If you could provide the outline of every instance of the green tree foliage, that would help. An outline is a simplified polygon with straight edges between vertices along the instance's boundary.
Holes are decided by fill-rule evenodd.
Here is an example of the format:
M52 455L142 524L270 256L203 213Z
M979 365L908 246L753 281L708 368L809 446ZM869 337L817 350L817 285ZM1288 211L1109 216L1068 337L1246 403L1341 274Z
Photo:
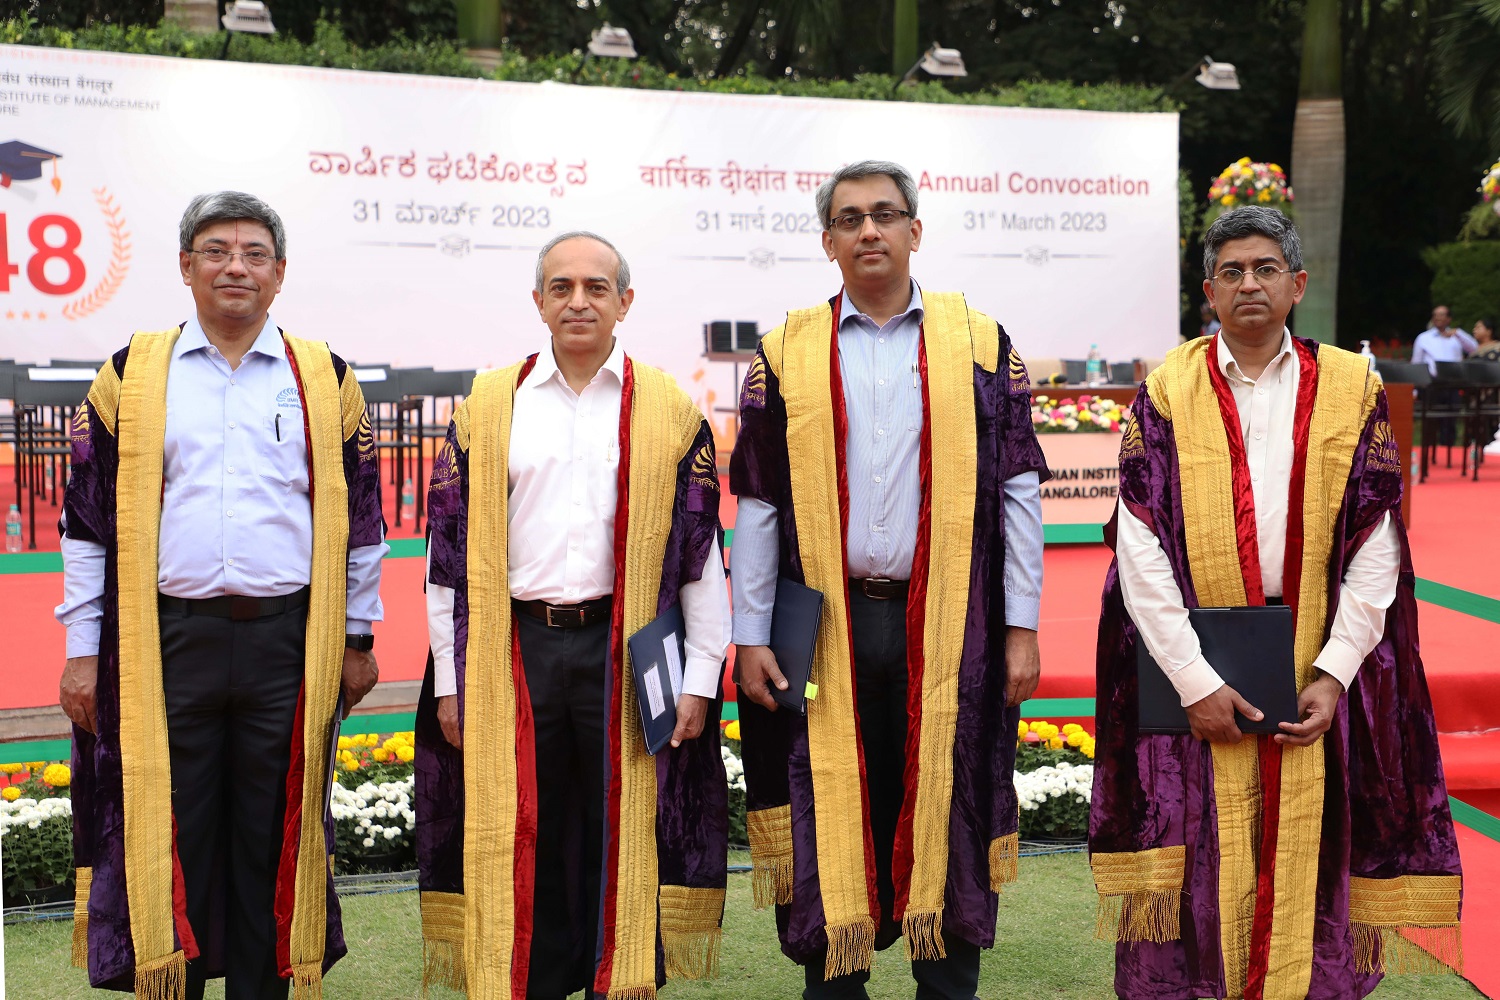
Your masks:
M87 23L105 23L121 25L154 24L163 17L164 7L163 0L0 0L0 21L28 17L44 25L67 28L80 27Z
M1500 315L1500 239L1467 243L1459 242L1442 244L1425 251L1424 258L1433 275L1431 283L1431 302L1449 304L1455 322L1467 328L1479 317L1493 318Z
M1463 0L1440 22L1436 51L1443 91L1440 108L1444 120L1455 126L1460 135L1487 140L1491 149L1500 151L1500 0Z

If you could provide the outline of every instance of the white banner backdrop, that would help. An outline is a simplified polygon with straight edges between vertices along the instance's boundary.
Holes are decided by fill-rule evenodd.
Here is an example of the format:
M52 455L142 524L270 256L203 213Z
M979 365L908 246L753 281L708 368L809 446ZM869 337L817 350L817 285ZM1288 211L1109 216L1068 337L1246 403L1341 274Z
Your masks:
M27 361L103 358L124 344L132 330L169 327L186 318L193 304L177 270L177 222L192 194L229 187L256 193L278 210L287 226L289 268L272 316L286 330L322 340L358 363L482 368L508 363L546 343L531 297L536 250L552 235L580 227L614 239L631 263L637 302L619 333L633 355L672 371L708 411L734 403L733 366L704 358L703 323L754 320L763 331L839 289L839 273L822 252L812 190L837 166L869 157L898 160L917 177L924 237L913 276L933 290L959 290L1005 325L1025 357L1083 357L1094 342L1108 358L1159 357L1178 341L1177 116L715 95L489 82L0 46L0 356Z

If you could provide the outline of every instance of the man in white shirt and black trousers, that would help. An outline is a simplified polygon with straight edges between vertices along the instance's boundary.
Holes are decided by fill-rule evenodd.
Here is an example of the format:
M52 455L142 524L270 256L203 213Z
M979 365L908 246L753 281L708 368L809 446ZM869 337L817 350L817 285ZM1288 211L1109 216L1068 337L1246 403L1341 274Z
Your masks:
M418 842L426 961L423 981L466 986L471 994L557 1000L583 989L604 996L645 994L672 976L705 976L713 971L726 882L727 792L717 740L718 696L730 620L719 527L719 486L711 432L700 411L666 374L631 359L613 333L633 302L628 264L610 242L591 233L557 236L538 255L534 301L551 334L538 353L511 367L481 375L453 420L431 482L428 605L432 659L418 711ZM672 745L647 755L625 641L677 603L686 631ZM658 942L667 960L658 971Z

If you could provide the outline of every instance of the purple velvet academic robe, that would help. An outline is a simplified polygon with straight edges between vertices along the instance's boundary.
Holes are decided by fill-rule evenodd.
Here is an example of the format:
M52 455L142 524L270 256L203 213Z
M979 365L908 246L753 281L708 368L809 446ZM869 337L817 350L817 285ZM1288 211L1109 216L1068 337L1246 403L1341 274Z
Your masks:
M1383 391L1360 439L1343 494L1326 498L1338 506L1328 573L1330 626L1346 566L1386 513L1390 513L1402 547L1398 586L1381 642L1363 663L1325 738L1326 772L1310 999L1364 998L1382 977L1356 970L1348 920L1349 878L1458 874L1459 860L1439 755L1435 722L1418 650L1417 618L1410 550L1400 512L1401 474L1393 466L1392 443L1377 439L1376 429L1389 420ZM1090 850L1101 854L1187 845L1179 940L1117 944L1116 991L1127 1000L1188 1000L1224 996L1219 907L1217 834L1211 747L1189 735L1138 735L1136 725L1136 629L1124 607L1116 564L1107 574L1097 646L1097 749L1090 824ZM1144 385L1132 409L1143 436L1144 450L1121 458L1120 499L1153 530L1164 548L1188 608L1197 606L1184 532L1180 483L1172 423L1157 412Z
M974 364L974 391L978 445L973 551L967 608L950 611L966 614L967 625L960 664L949 835L949 865L944 897L943 931L983 948L993 947L998 897L991 889L989 857L990 842L1018 832L1018 811L1013 779L1019 707L1006 707L1004 562L1006 557L1003 484L1008 478L1035 471L1043 482L1051 479L1032 424L1028 378L1002 326L996 372ZM776 906L782 952L801 965L816 959L827 947L825 920L818 876L812 780L806 719L787 711L769 712L747 698L738 698L749 811L791 805L794 882L791 904ZM741 428L731 460L731 492L765 502L778 510L779 574L804 583L793 508L787 441L787 412L779 381L761 351L750 371L764 370L765 392L742 390L740 401ZM877 925L876 946L883 950L899 938L901 927L885 912ZM942 448L943 428L933 428L934 448Z
M93 868L88 905L88 971L92 986L133 992L135 960L125 883L123 777L119 738L119 652L118 557L115 508L119 461L118 440L86 400L80 407L88 410L87 431L72 437L71 472L64 499L68 537L98 543L105 547L106 569L96 695L98 736L73 726L72 766L73 838L76 868ZM379 544L385 535L378 472L373 449L361 456L356 434L343 443L343 470L349 497L350 547ZM205 973L210 978L224 975L224 918L216 913L208 927L194 927ZM347 952L331 871L327 881L327 924L324 972ZM223 883L211 894L217 908L228 900L227 872L219 865ZM121 377L127 377L128 346L115 354L110 362ZM330 811L322 816L328 853L333 854L333 823ZM338 383L351 376L344 360L331 356Z
M654 756L657 773L657 844L659 884L723 890L727 887L728 787L719 746L720 700L711 702L702 735L675 748L666 746ZM416 779L417 847L420 889L425 892L463 893L464 817L463 752L447 742L437 718L432 658L429 654L416 717ZM451 457L454 468L434 466L429 501L429 582L454 589L454 654L461 726L463 718L469 614L467 565L469 458L450 423L444 455ZM712 455L713 437L706 420L677 466L675 499L657 605L658 615L677 603L681 586L699 579L716 541L721 541L718 484L692 474L693 458L706 447ZM568 844L569 867L582 885L583 831ZM658 924L657 987L667 980ZM545 760L538 759L536 781L548 780ZM610 883L607 851L600 885Z

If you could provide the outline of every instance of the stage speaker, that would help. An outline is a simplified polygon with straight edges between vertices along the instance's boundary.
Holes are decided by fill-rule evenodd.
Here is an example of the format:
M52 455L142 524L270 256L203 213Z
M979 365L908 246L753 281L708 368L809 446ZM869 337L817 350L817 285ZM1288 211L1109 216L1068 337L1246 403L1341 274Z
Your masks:
M705 348L708 353L729 353L734 350L733 335L733 324L729 321L714 321L704 324Z
M735 323L734 336L734 350L738 352L752 353L757 349L760 338L756 321L739 321Z

